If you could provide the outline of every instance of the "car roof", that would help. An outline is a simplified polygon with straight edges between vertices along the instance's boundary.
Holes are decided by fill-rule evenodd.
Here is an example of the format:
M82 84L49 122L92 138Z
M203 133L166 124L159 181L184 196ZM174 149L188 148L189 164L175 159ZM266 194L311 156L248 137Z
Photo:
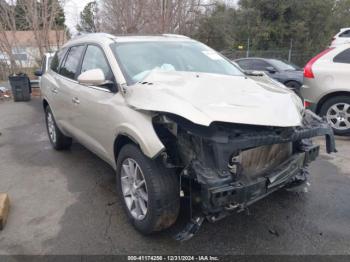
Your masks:
M195 41L190 38L182 35L171 34L153 35L121 35L121 36L104 33L92 33L76 37L66 43L63 47L71 46L71 45L90 42L97 43L104 45L105 44L107 45L114 42L131 42L154 41Z

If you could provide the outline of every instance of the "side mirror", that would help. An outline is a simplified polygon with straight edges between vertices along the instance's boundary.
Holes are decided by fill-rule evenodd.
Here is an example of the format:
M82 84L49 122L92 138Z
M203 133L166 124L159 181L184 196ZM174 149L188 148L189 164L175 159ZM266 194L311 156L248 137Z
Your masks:
M102 70L100 69L90 69L92 70L88 70L80 74L77 79L79 83L84 85L99 86L106 84L107 82L105 78L105 76Z
M35 75L36 76L40 77L44 74L43 73L41 69L37 69L37 71L36 69L34 73Z
M275 68L273 67L266 67L266 69L269 73L273 74L277 72Z

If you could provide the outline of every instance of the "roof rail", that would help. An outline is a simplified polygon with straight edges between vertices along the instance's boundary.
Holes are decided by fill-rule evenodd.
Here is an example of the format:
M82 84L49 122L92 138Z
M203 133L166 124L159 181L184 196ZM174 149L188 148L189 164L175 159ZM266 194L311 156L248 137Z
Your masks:
M186 36L185 35L173 34L163 34L161 35L165 37L169 37L184 38L190 38Z

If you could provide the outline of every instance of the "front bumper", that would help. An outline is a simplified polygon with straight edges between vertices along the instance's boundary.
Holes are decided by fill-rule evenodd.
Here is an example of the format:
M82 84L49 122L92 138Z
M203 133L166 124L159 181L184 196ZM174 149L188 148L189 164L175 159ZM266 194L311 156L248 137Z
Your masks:
M295 182L307 182L305 166L310 162L316 159L319 154L319 146L311 146L304 152L296 154L280 165L273 171L263 175L258 179L251 183L245 184L241 182L232 183L226 186L216 187L208 189L208 206L206 206L206 210L210 210L210 214L208 213L208 219L213 222L227 215L233 211L240 211L244 209L248 206L272 193L273 192Z
M219 132L213 132L206 135L191 133L192 148L187 147L186 155L197 155L198 157L189 163L190 173L200 186L201 211L210 221L215 221L235 211L239 211L280 188L295 185L299 185L307 181L307 165L319 155L319 146L313 146L310 137L325 136L326 142L326 148L328 153L336 152L334 135L329 125L320 118L308 110L300 127L278 129L260 128L253 128L227 129L221 128ZM237 168L232 168L231 163L228 170L228 160L238 155L243 151L268 145L286 144L291 143L293 148L290 156L276 167L269 169L256 177L251 177L247 174L240 172L240 164L238 161Z

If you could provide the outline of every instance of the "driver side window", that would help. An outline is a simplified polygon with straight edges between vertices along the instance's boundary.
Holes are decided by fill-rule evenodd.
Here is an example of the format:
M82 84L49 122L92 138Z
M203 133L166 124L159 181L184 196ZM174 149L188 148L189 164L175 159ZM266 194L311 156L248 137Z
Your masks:
M103 72L105 76L106 80L109 80L114 82L114 77L110 67L107 60L106 59L104 53L100 47L93 45L89 45L86 50L82 64L81 70L81 74L82 73L89 70L96 69L101 69Z

